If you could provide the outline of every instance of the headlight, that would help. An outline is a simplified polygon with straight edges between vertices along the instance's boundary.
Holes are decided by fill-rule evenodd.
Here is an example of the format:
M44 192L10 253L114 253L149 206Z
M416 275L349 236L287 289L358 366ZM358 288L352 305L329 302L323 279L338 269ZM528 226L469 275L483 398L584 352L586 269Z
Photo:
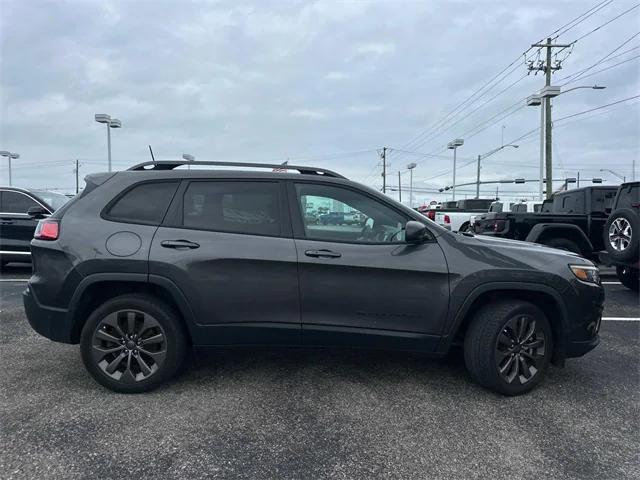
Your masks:
M594 266L582 265L569 265L569 267L575 276L581 281L587 283L593 284L600 285L600 277L598 268Z

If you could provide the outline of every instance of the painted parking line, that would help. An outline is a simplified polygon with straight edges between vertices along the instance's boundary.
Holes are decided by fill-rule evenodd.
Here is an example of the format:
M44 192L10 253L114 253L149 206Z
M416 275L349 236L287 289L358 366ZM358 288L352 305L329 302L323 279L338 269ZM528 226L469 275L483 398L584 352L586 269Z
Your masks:
M27 282L30 280L28 279L4 279L0 278L0 282Z
M604 282L600 282L604 285L621 285L621 282L617 281L602 281Z
M602 321L619 321L636 322L640 322L640 317L602 317Z

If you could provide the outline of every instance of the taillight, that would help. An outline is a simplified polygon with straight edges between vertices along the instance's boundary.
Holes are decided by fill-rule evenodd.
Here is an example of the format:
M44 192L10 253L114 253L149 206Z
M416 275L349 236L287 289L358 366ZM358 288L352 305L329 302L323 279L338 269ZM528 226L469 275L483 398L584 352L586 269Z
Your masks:
M430 210L427 212L427 216L430 220L434 221L435 219L436 214L435 210Z
M59 223L57 220L49 219L39 220L34 235L34 239L45 240L57 240L59 236Z
M495 220L493 223L492 228L494 232L500 232L504 230L506 226L506 221L504 220Z
M449 224L451 223L450 217L449 216L445 214L444 217L444 223Z

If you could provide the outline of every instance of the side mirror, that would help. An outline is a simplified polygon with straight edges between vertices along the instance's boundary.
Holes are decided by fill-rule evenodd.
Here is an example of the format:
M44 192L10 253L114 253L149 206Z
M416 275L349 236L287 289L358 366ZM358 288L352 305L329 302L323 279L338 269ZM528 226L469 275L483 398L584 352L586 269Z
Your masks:
M419 222L415 221L407 221L405 228L405 241L408 243L420 243L424 241L427 235L427 229L425 225Z
M33 206L28 209L27 214L30 218L35 219L41 219L46 217L50 214L47 210L40 206Z

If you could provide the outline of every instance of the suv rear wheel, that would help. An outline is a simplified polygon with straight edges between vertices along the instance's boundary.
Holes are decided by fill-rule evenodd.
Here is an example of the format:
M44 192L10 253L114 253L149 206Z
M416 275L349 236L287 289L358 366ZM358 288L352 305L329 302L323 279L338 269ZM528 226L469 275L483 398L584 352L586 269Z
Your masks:
M541 381L549 365L553 349L552 332L548 321L543 312L532 304L527 302L514 300L494 303L485 306L475 316L466 334L464 349L466 365L472 376L480 385L504 395L517 395L530 391Z
M148 391L155 388L176 374L185 358L186 340L182 327L176 314L168 305L151 296L134 294L116 297L104 303L91 314L82 330L80 345L83 363L95 380L109 389L123 393L136 393Z

